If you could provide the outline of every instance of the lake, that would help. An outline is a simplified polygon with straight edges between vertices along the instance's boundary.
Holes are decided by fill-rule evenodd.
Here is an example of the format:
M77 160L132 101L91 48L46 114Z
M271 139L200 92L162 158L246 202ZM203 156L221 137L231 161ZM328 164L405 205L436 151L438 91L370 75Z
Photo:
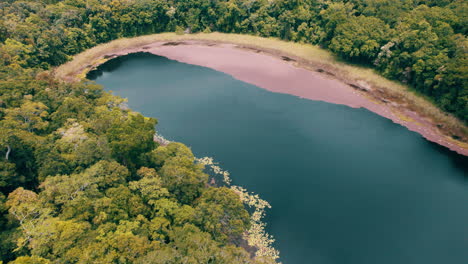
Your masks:
M158 119L157 131L169 140L182 142L190 147L197 157L210 156L231 173L232 182L258 194L272 205L265 219L268 225L267 229L276 239L275 246L281 253L281 261L285 264L468 264L468 158L457 154L426 140L419 135L367 110L303 99L291 95L274 93L235 79L228 75L208 68L182 63L146 53L138 53L111 60L87 76L122 97L128 98L128 105L134 110Z

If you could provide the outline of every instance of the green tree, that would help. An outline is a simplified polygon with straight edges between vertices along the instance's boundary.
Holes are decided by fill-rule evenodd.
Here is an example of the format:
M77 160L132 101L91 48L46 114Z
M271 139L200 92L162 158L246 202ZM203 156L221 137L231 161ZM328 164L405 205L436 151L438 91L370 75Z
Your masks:
M185 204L189 204L190 203L201 194L202 190L207 183L208 179L208 175L203 172L203 166L194 163L194 159L193 155L185 155L185 151L183 154L167 158L164 163L160 171L161 178L163 182L163 186L176 196L179 201Z
M351 17L337 27L335 31L335 35L331 41L329 48L340 55L345 58L361 60L369 62L376 58L381 47L388 42L391 36L389 27L382 21L373 17L357 16L359 17Z
M32 45L26 45L20 42L13 39L7 39L4 44L0 44L0 57L3 65L22 66L22 67L27 66L30 62L33 49Z
M245 209L238 195L228 188L223 187L221 188L210 188L204 192L200 198L197 201L195 208L200 227L205 231L211 234L214 239L221 242L233 241L238 242L242 234L249 226L249 215Z
M48 121L44 120L48 115L47 111L48 107L40 102L34 102L27 99L20 107L6 110L5 122L9 122L10 126L22 129L31 132L45 129L48 125Z
M121 119L114 123L109 129L106 134L109 141L109 146L111 150L112 157L124 165L127 166L133 170L141 164L141 155L152 150L156 143L152 140L155 133L155 126L157 122L155 119L144 117L140 114L130 112L123 121Z
M150 205L154 205L156 201L163 197L169 196L169 193L167 189L162 187L162 181L161 179L154 169L150 168L143 167L138 170L137 174L141 179L137 181L133 181L129 183L130 190L138 191L141 195L145 202Z
M48 260L41 257L35 256L23 256L19 257L13 261L9 262L9 264L48 264L52 263Z

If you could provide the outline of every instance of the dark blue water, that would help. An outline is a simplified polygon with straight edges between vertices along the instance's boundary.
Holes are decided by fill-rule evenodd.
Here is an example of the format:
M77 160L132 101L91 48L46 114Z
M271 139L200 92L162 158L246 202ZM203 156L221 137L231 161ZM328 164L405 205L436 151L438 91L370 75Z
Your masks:
M273 93L234 79L228 75L207 68L185 64L148 54L135 54L110 61L91 74L90 78L120 96L128 98L130 108L160 120L156 130L169 139L182 142L191 147L196 156L211 156L231 173L234 184L243 186L269 201L273 207L267 214L268 231L276 237L275 247L281 251L281 260L286 264L468 264L468 159L429 142L405 128L366 110L302 99L289 95Z

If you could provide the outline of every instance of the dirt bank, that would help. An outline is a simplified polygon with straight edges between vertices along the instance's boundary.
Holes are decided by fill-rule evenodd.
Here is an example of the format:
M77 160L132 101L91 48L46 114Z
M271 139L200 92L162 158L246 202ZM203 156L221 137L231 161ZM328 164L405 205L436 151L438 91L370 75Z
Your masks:
M257 48L253 46L234 44L203 40L184 40L182 41L160 41L136 47L110 51L94 61L80 69L76 69L75 74L67 77L69 81L84 73L111 58L137 52L148 52L182 62L211 68L231 75L235 78L255 85L270 91L295 95L304 98L349 106L355 108L363 107L406 127L410 130L418 133L430 140L468 157L468 144L465 143L466 135L462 134L457 135L462 141L453 139L450 131L444 130L444 126L414 111L411 105L381 88L373 86L362 80L349 80L336 69L327 65L315 63L274 50Z

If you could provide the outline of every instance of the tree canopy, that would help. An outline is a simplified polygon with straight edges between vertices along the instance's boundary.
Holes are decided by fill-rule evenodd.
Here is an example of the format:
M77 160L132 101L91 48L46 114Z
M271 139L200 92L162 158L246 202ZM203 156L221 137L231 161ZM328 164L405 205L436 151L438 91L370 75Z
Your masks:
M251 250L247 253L243 236L250 226L250 217L238 193L228 188L211 186L202 164L197 161L189 148L180 143L159 144L154 141L156 120L132 111L125 106L125 100L107 93L93 83L62 83L39 68L30 68L3 66L1 73L0 152L0 239L0 254L4 263L232 263L275 263L274 259L253 258Z
M464 121L468 121L466 35L468 31L468 2L461 0L427 1L404 0L400 1L384 0L307 0L303 1L291 0L235 0L229 1L183 0L63 0L17 1L12 0L0 2L0 57L3 64L12 67L39 67L45 69L58 65L68 60L70 56L98 44L122 37L128 37L161 32L188 29L192 32L207 32L246 33L320 45L328 48L342 58L374 67L385 76L408 84L429 97L442 109L454 114Z
M249 228L249 215L236 192L227 188L210 186L203 166L197 162L190 149L178 142L163 146L153 141L157 121L130 110L123 99L103 91L101 87L89 82L64 83L54 79L48 70L69 60L71 56L91 47L114 39L170 31L210 32L214 31L251 34L323 46L345 60L373 67L387 77L406 83L429 98L442 109L468 122L468 16L468 2L461 0L394 1L390 0L117 0L7 0L0 2L0 228L0 254L5 263L271 263L266 259L254 258L243 248L241 235Z

